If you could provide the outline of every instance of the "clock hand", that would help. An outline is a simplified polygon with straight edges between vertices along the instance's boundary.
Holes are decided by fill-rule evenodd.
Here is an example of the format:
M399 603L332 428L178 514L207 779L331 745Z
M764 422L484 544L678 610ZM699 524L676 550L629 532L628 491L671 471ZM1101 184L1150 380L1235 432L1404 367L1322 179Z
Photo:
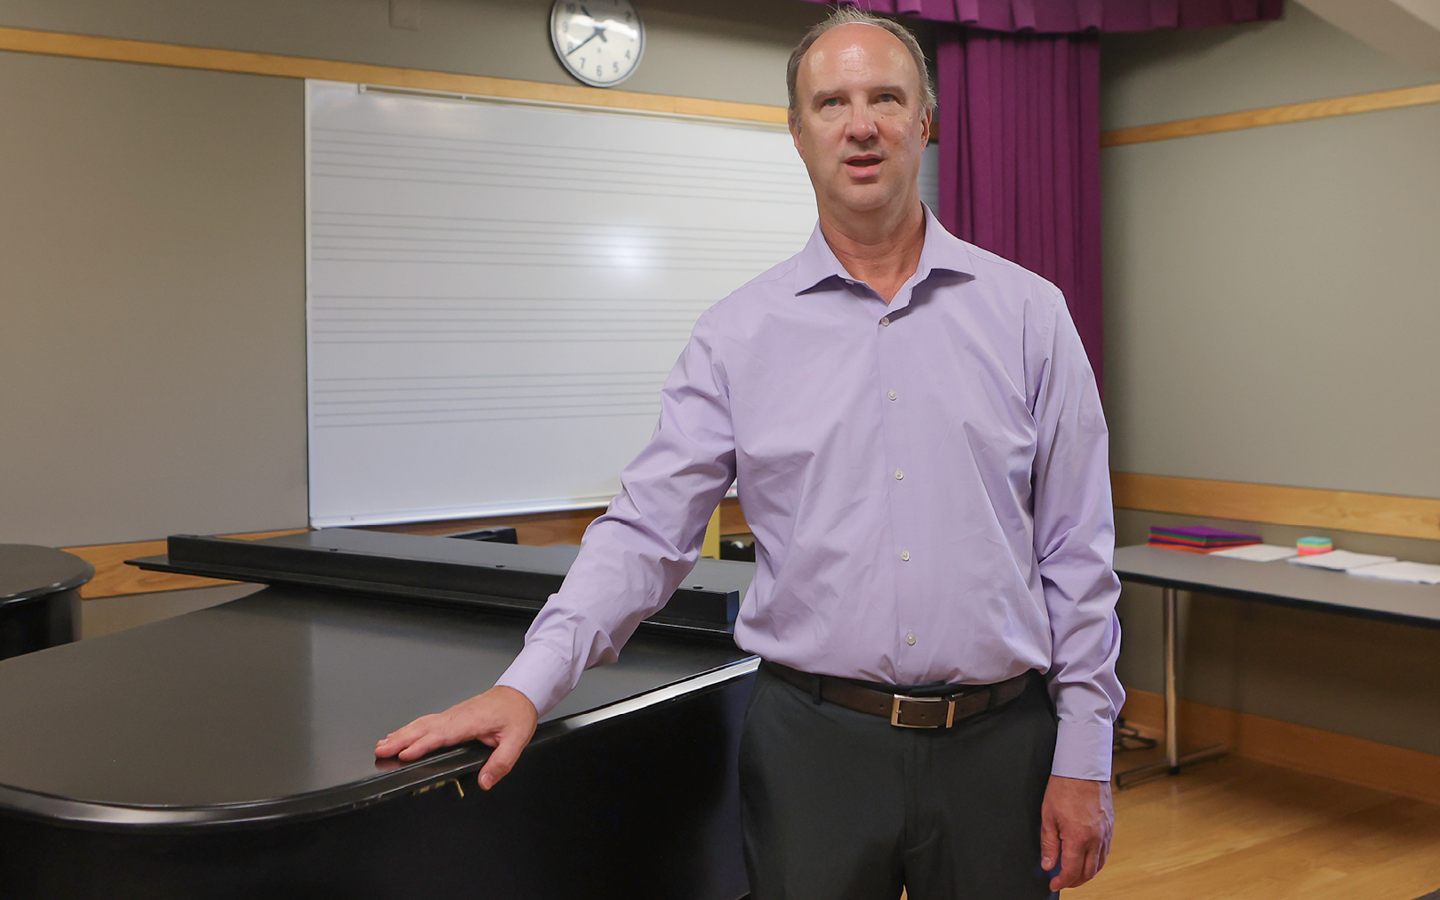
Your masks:
M608 38L605 33L606 29L605 25L600 23L590 14L585 6L582 3L579 8L584 15L592 21L592 26L596 29L595 33L592 37L598 36L604 42L608 42Z
M597 31L571 49L565 54L567 57L582 47L587 43L595 38L600 33L597 28Z

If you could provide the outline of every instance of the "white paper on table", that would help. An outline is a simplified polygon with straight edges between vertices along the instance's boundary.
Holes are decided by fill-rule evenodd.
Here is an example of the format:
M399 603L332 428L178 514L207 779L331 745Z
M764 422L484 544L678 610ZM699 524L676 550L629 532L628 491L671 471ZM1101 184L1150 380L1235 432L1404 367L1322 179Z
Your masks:
M1400 561L1398 562L1377 564L1349 570L1349 574L1365 577L1421 584L1440 584L1440 565L1434 565Z
M1343 571L1380 564L1397 562L1395 557L1357 553L1341 550L1333 550L1327 553L1292 557L1288 561L1289 563L1321 568Z
M1294 547L1264 544L1254 544L1210 552L1210 556L1259 562L1270 562L1293 557L1299 554Z

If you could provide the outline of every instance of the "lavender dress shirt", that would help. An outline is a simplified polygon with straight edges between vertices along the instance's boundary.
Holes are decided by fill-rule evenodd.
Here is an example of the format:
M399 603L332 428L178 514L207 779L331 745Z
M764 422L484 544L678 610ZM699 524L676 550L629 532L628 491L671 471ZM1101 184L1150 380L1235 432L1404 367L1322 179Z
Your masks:
M524 649L498 683L519 689L544 713L574 688L586 667L611 662L641 620L663 604L697 560L710 514L733 481L756 544L757 569L735 625L735 640L744 650L804 671L903 685L999 682L1033 668L1047 674L1060 721L1052 773L1097 781L1109 778L1113 720L1125 697L1114 668L1119 648L1107 431L1092 372L1060 291L1036 275L950 235L926 209L925 240L916 272L889 304L843 269L817 227L804 250L737 290L701 316L662 393L661 417L651 442L622 473L623 490L588 530L570 574L530 627Z

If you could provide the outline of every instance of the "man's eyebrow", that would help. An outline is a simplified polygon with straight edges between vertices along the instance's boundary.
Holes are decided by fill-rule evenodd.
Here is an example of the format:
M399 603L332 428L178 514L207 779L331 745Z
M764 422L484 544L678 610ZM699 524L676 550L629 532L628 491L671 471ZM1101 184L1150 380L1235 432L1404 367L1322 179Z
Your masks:
M865 89L867 93L891 93L908 96L909 92L906 88L900 85L882 85ZM846 88L838 86L819 88L812 92L811 100L848 92Z

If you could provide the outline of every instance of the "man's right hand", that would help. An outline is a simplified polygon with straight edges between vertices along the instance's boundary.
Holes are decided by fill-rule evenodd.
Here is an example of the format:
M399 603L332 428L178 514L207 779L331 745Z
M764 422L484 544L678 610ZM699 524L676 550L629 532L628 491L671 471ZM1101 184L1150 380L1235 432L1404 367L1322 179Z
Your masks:
M487 791L510 771L536 730L538 719L537 709L525 695L510 687L496 686L488 691L455 705L441 713L422 716L377 742L374 754L379 758L397 757L403 761L411 761L439 748L475 739L494 749L478 776L479 786Z

